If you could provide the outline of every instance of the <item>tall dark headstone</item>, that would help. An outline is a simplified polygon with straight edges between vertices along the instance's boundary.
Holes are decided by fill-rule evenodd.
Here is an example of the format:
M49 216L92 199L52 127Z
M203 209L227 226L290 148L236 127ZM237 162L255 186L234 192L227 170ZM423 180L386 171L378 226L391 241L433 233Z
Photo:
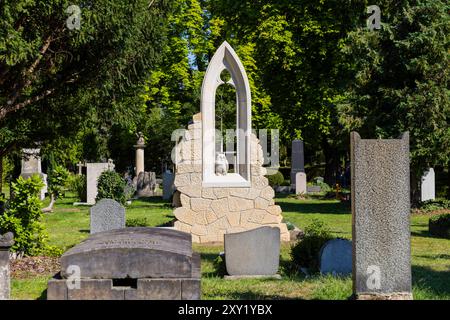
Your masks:
M373 139L367 140L361 139L357 132L352 132L351 137L352 202L353 270L353 291L356 298L361 299L411 299L410 224L410 172L409 149L409 134L405 132L400 139L377 140Z
M301 172L305 172L304 165L304 144L302 140L293 140L292 143L291 169L291 185L295 185L296 183L296 173Z

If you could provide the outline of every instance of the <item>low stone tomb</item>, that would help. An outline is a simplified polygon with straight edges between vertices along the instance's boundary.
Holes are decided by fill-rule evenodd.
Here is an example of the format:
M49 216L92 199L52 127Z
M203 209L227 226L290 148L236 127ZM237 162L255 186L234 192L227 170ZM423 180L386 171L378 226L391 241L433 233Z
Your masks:
M320 193L321 191L321 187L319 186L307 186L307 193Z
M343 239L333 239L326 242L322 247L319 254L320 268L320 272L323 274L329 274L343 276L350 275L352 272L352 245L351 241Z
M10 247L14 244L13 235L10 231L4 235L0 235L0 300L8 300L10 296L10 277L9 256L9 251Z
M94 206L90 208L90 234L116 229L125 228L126 221L125 220L125 208L120 204L116 201L112 199L102 199Z
M280 228L266 226L251 230L237 233L224 234L225 259L227 274L226 278L230 279L250 277L268 277L279 278L277 272L279 267L280 245Z
M191 300L200 299L200 255L192 251L192 242L190 234L170 229L138 227L140 228L125 228L98 233L93 235L68 251L61 258L61 272L48 282L47 299L52 300Z

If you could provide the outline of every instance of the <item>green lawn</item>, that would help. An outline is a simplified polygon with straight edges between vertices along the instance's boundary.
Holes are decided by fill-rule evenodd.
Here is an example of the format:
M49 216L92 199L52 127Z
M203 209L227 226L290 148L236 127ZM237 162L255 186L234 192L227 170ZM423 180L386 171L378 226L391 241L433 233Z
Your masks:
M335 278L328 276L315 276L308 278L301 276L291 277L284 272L284 266L289 260L289 244L282 244L280 271L283 280L224 280L219 274L214 261L223 249L223 245L194 245L194 249L202 254L202 299L347 299L351 294L351 278ZM413 215L411 220L412 240L412 257L413 287L415 299L450 299L450 240L431 238L427 233L428 217ZM284 218L303 229L314 219L320 219L328 225L336 237L351 238L351 216L349 207L337 201L329 200L299 200L280 196L276 202L282 207ZM44 221L50 236L50 243L66 250L89 235L89 207L73 207L74 198L66 198L58 202L54 213L46 214ZM134 201L127 209L127 218L139 218L146 217L150 226L160 226L173 219L172 210L169 203L162 201L160 197L151 199ZM12 299L34 299L45 298L46 281L53 275L44 274L40 277L12 279Z

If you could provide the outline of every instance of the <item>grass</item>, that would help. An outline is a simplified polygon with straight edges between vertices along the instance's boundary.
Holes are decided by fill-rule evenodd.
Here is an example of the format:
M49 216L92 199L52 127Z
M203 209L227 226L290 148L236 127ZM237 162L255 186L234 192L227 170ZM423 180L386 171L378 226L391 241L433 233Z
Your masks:
M350 278L336 278L329 276L315 276L307 278L303 276L290 276L284 271L284 267L290 260L290 244L282 244L280 268L281 280L246 279L242 280L226 280L222 278L214 262L224 245L204 245L194 244L194 250L200 252L202 257L202 299L346 299L352 294L352 283ZM415 299L450 299L450 240L434 238L428 235L428 217L424 215L411 215L413 291ZM284 219L303 229L314 219L324 221L330 228L334 236L351 239L351 220L350 207L335 200L300 200L280 196L276 200L283 210ZM58 201L54 213L46 214L44 222L50 235L50 244L59 246L65 250L78 243L89 235L89 207L73 207L74 198L66 198ZM171 205L157 197L134 201L126 210L127 219L146 218L149 226L161 226L173 219ZM12 279L12 299L40 299L45 298L46 281L53 275L48 274L41 277L18 279Z

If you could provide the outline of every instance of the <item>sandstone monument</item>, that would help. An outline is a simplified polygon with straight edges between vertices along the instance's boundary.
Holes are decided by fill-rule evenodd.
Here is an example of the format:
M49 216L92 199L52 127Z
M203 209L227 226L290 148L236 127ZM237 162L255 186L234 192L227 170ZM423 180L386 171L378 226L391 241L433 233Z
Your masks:
M188 130L178 131L172 139L177 142L172 154L176 167L174 184L179 194L181 206L175 209L174 214L177 220L174 225L177 230L191 233L193 242L202 242L223 241L224 234L246 231L263 226L279 227L281 240L289 242L289 233L286 226L282 221L281 208L274 204L274 190L269 185L266 176L266 169L262 167L264 161L262 148L256 136L251 131L251 103L250 88L247 76L241 62L229 44L225 41L216 52L209 65L202 85L201 102L201 112L193 116L193 122L188 126ZM221 173L216 172L216 155L223 150L217 150L217 136L221 134L215 130L215 95L217 87L226 83L219 78L225 68L231 74L231 78L227 83L235 87L237 95L236 148L236 159L234 169L227 172L220 165Z

